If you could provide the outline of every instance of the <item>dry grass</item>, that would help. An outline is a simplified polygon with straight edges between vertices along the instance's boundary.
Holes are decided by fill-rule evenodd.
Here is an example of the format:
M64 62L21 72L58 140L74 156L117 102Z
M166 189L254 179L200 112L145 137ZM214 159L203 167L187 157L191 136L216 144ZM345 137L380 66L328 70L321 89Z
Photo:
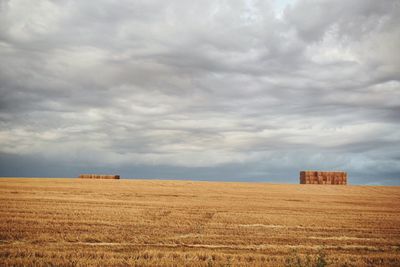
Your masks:
M0 266L44 265L69 266L283 266L308 266L312 265L345 266L400 266L400 187L301 185L280 185L253 183L232 183L172 181L55 179L0 179Z

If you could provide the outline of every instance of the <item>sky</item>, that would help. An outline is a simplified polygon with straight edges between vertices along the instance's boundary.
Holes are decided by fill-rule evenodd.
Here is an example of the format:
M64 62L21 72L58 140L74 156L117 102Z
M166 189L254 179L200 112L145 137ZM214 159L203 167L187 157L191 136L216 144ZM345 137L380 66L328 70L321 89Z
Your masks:
M90 1L0 0L0 176L57 177L75 177L81 173L106 173L119 174L124 178L191 179L199 180L252 181L279 183L298 183L300 170L343 170L349 173L349 182L355 184L400 185L400 0L294 0L275 1L205 0L199 1L169 0L120 1L104 0Z

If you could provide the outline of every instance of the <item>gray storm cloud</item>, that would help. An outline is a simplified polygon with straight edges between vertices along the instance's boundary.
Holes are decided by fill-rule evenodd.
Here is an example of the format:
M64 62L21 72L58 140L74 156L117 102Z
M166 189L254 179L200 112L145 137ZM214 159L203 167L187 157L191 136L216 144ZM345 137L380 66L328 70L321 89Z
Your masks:
M400 184L400 2L396 0L312 1L200 1L195 3L181 0L171 1L48 1L2 0L0 7L0 176L71 176L86 171L118 172L126 177L295 182L300 169L346 169L355 183Z

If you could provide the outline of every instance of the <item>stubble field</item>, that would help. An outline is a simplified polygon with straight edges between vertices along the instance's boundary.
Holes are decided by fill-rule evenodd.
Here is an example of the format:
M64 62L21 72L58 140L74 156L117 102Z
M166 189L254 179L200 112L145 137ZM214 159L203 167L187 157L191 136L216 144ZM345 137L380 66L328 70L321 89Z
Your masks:
M142 180L91 180L77 179L1 178L0 183L0 266L40 266L44 265L67 266L311 266L400 266L400 187L320 185L282 185L259 183L238 183Z

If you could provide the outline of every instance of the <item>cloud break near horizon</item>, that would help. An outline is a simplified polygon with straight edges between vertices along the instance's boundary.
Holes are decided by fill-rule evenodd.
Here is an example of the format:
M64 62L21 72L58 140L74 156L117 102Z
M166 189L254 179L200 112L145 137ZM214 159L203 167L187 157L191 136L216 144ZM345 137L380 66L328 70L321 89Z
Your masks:
M0 0L0 176L40 176L69 177L88 172L115 173L128 177L297 183L300 169L348 170L350 183L365 184L400 184L400 2L396 0L353 0L323 1L319 0L233 1L160 1L156 0L136 1L54 1Z

